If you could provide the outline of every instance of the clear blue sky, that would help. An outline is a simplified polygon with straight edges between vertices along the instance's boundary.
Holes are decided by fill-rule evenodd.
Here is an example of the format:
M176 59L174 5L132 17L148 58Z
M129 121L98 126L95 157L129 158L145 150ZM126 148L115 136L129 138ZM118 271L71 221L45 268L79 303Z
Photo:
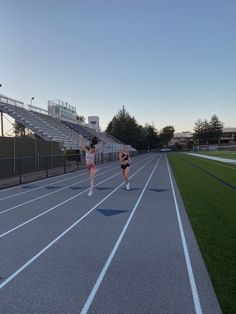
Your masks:
M31 97L35 96L34 105L46 108L48 99L61 99L77 107L77 113L86 117L90 115L98 115L103 129L124 104L131 116L135 116L139 124L154 123L158 130L167 125L173 125L177 131L192 131L197 119L209 119L215 113L226 126L236 127L236 0L76 0L0 0L0 74L1 92L6 95L29 103Z

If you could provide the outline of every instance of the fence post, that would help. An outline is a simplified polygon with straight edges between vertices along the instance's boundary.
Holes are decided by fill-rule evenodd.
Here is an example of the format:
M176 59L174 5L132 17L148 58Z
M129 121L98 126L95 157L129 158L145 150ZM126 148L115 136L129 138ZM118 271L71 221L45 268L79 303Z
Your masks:
M77 170L79 170L80 154L77 154L76 160Z
M18 161L19 173L19 184L22 184L22 178L21 163L21 157L18 157Z
M66 173L66 155L64 155L64 173Z
M46 178L48 178L48 156L45 156L45 166L46 174Z
M13 144L13 151L14 165L14 173L16 173L16 140L14 137Z

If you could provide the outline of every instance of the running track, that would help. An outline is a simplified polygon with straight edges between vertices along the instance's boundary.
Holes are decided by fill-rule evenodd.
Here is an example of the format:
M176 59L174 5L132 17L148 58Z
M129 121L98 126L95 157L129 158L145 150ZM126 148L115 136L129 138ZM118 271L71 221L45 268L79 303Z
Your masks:
M121 175L119 164L115 162L102 165L96 177L96 187L91 198L87 196L88 190L87 172L84 170L0 191L0 313L28 314L37 313L91 313L108 314L125 313L129 314L158 313L178 314L205 313L221 313L216 297L189 222L174 179L171 173L165 154L150 153L133 159L130 175L131 191L126 191Z

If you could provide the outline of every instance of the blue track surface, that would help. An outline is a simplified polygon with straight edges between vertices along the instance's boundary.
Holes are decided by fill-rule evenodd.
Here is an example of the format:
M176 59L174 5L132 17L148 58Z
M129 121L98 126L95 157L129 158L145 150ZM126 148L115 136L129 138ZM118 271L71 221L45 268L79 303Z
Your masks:
M135 313L209 313L216 314L221 312L174 179L169 168L165 154L150 153L133 159L130 174L131 191L126 191L118 162L109 163L101 166L96 178L96 186L92 197L88 197L88 176L86 170L55 177L0 191L0 246L1 250L0 269L0 313L95 313L108 314L125 313L130 314Z

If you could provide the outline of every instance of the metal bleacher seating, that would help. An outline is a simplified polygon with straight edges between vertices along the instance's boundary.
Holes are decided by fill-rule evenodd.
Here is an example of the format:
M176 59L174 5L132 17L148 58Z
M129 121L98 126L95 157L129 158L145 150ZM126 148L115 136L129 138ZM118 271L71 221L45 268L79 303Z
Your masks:
M86 144L91 142L92 138L95 136L100 140L107 144L108 150L113 151L118 151L120 146L122 143L110 135L104 132L97 132L91 128L79 123L74 123L66 121L61 121L48 115L47 110L41 109L33 106L27 105L22 102L15 100L0 94L0 111L4 112L14 118L16 122L20 123L42 138L48 141L60 142L65 149L79 149L79 135L81 134L85 137Z
M16 122L20 123L29 129L42 138L48 141L53 141L62 143L62 146L68 149L79 149L79 138L78 133L72 131L67 127L60 122L53 118L43 114L30 110L30 106L28 106L23 103L7 97L0 95L0 110L14 118Z

